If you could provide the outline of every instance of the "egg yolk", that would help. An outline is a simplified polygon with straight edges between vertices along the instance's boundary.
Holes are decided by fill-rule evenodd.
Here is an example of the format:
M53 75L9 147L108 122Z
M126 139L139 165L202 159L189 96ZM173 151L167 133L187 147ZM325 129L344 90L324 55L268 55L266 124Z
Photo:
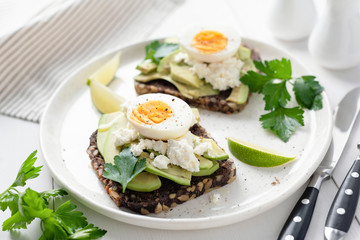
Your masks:
M215 31L210 30L206 30L200 32L193 38L191 46L202 52L206 54L212 54L220 51L226 48L228 40L222 33Z
M161 101L157 100L152 100L138 105L132 112L130 116L131 119L139 123L144 124L158 124L164 121L168 118L172 116L172 110L169 105Z

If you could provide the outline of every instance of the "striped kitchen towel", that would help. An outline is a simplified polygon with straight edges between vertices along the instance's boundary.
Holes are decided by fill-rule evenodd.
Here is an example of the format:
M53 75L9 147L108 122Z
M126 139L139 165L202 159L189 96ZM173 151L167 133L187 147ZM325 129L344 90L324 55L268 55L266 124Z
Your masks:
M145 40L159 24L181 1L173 0L74 0L59 9L50 16L38 19L0 40L0 113L6 115L31 121L38 122L49 98L61 83L82 65L94 57L117 47L129 44L136 41Z

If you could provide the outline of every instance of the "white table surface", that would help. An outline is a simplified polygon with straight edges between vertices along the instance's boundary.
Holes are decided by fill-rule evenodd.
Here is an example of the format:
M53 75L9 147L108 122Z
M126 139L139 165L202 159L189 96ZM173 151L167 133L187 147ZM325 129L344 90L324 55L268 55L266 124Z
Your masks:
M312 59L307 50L307 39L294 42L284 42L274 39L266 26L266 19L269 4L272 0L253 0L249 1L243 0L194 0L186 1L177 9L161 24L155 27L153 34L148 38L162 37L176 34L176 31L191 24L214 23L231 26L247 37L256 38L287 50L305 64L318 79L324 87L333 108L348 91L360 85L360 67L342 71L333 71L322 68ZM288 199L272 209L250 219L227 226L206 230L176 231L156 230L134 226L113 220L90 209L70 197L91 223L107 230L108 232L103 239L209 239L243 239L247 240L276 239L293 206L302 193L304 186ZM37 165L44 165L41 175L37 179L29 181L28 186L39 191L50 189L56 186L50 175L40 151L39 136L39 124L29 122L0 115L0 164L3 168L0 178L0 192L6 189L13 181L20 165L33 150L39 149ZM321 188L313 218L306 237L306 240L323 239L323 226L332 200L336 193L337 187L341 182L355 158L358 151L356 147L357 141L360 137L359 125L357 123L346 147L340 163L334 173L334 180L326 181ZM0 239L37 239L41 234L38 222L33 222L27 231L0 232ZM360 239L360 226L359 222L360 212L358 207L357 212L357 219L354 220L346 238L350 240ZM0 225L9 216L8 212L4 213L0 212ZM318 10L322 9L323 1L317 1Z

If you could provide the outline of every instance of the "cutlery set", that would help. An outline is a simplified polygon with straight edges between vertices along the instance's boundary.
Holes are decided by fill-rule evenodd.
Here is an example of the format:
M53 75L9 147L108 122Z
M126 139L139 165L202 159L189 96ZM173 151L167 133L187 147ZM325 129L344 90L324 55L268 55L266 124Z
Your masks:
M312 216L320 188L322 183L330 178L340 158L351 131L358 115L360 108L360 88L355 88L345 95L334 111L334 123L332 143L328 151L326 156L313 175L307 187L290 214L279 235L278 240L297 240L304 239L311 221ZM353 164L346 176L335 197L331 206L325 223L324 234L326 240L339 240L344 238L349 229L354 217L359 197L360 183L360 153ZM357 147L360 149L360 142Z

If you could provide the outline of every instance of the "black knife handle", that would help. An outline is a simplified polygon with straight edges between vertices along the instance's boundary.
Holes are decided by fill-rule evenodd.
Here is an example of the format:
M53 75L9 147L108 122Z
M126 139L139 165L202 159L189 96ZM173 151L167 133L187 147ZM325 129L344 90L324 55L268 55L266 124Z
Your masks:
M317 188L311 187L307 187L301 197L296 204L279 235L278 240L288 240L286 239L300 240L304 239L311 221L312 216L315 206L319 191Z
M345 232L348 232L354 216L356 209L359 197L360 181L360 162L359 157L353 164L346 176L341 186L336 195L328 214L326 221L325 226Z

